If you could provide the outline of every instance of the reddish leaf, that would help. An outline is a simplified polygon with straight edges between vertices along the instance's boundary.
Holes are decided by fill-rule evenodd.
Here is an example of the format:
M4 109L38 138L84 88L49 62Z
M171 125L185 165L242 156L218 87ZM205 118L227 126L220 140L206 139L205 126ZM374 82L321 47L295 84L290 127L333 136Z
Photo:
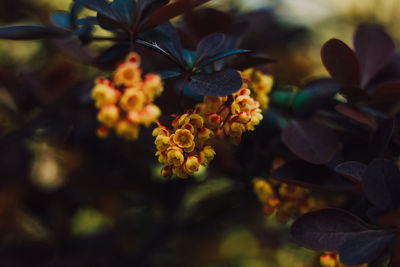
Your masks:
M192 9L211 0L178 0L162 7L156 10L152 13L147 21L143 26L142 29L148 29L153 28L161 24L165 23L171 19L183 13L188 10Z
M382 121L381 121L377 129L373 132L369 147L369 156L370 160L383 156L390 142L394 129L394 120L391 118L389 118Z
M396 102L400 100L400 82L396 81L394 82L388 82L380 85L376 87L372 90L372 96L374 101L391 102Z
M374 260L383 254L389 245L393 243L396 239L398 234L394 232L379 230L370 230L361 232L349 238L341 245L339 250L340 258L341 262L348 265L359 265L370 262Z
M355 184L342 176L334 172L327 167L323 165L315 165L302 161L296 160L287 163L273 171L270 175L270 177L276 180L286 183L314 189L318 190L341 191L346 191L351 190L355 188Z
M398 167L392 162L388 160L381 159L377 159L368 165L368 166L362 177L362 186L364 193L370 202L380 209L382 210L389 211L400 207L400 172Z
M369 230L369 226L363 221L349 212L343 210L330 208L328 209L323 209L308 213L301 216L294 222L291 228L291 235L299 244L309 249L324 251L338 251L341 245L350 237L361 231L365 231Z
M331 39L325 43L322 48L321 53L322 62L332 77L332 78L336 80L344 87L358 87L360 82L360 68L358 60L356 55L353 50L340 40L336 39Z
M189 31L195 35L196 37L200 39L212 33L217 32L227 33L231 31L234 21L232 15L221 11L210 8L200 8L202 9L190 10L185 13L183 18L186 26L187 26ZM214 23L207 23L211 21Z
M302 121L294 120L283 130L281 137L284 144L298 157L308 162L315 164L325 164L329 162L337 151L339 147L339 143L334 133L328 128L309 120Z
M376 123L373 119L368 113L364 112L353 106L346 104L339 104L335 106L335 110L340 113L360 123L365 124L371 127L372 128L376 128Z
M366 165L360 162L354 161L348 161L342 163L335 167L335 171L338 173L347 177L353 181L357 182L361 182L362 176L364 172L367 167Z
M395 52L395 45L393 39L384 31L382 27L375 25L363 25L358 27L354 37L354 47L358 56L359 61L361 66L362 73L361 82L361 87L364 87L385 65L389 63Z
M233 60L231 64L232 67L239 70L244 70L251 67L256 67L262 65L269 64L277 62L275 59L271 59L271 58L265 55L261 54L250 54L248 55L243 55Z

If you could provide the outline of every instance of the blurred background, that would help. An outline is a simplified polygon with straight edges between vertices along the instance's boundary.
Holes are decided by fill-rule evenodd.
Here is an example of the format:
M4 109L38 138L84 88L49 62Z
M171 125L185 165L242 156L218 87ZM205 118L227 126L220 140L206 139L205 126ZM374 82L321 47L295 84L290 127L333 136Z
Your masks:
M102 140L96 136L96 111L89 95L95 77L108 74L109 70L91 66L87 61L111 44L106 42L87 45L85 51L61 41L0 41L0 266L233 266L238 267L319 266L319 254L299 247L290 238L288 230L291 220L280 222L273 216L264 215L262 207L253 191L252 179L257 176L267 177L274 157L286 152L279 140L280 127L266 118L256 131L248 134L239 147L221 144L217 151L217 156L208 169L204 169L192 179L182 180L178 179L166 180L159 175L161 166L157 164L151 129L142 128L139 142L127 142L116 137ZM383 25L395 40L400 40L400 29L395 26L400 12L400 2L396 0L270 0L215 0L204 6L240 17L258 14L256 25L242 45L267 54L278 62L264 69L282 83L299 86L314 77L327 76L320 60L320 47L330 38L338 38L352 46L352 34L359 23L377 23ZM49 23L49 14L57 10L68 10L71 0L14 0L0 2L0 24ZM174 113L170 92L156 103L168 112ZM150 70L152 65L143 58L144 65Z

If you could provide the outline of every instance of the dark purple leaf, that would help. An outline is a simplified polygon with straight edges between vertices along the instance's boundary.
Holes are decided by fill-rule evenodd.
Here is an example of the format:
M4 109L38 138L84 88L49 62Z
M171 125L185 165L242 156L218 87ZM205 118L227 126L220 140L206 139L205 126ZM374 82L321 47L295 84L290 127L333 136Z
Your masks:
M367 102L371 100L371 97L366 90L354 87L343 87L345 88L341 88L340 92L344 95L350 104L356 104L361 102Z
M176 62L176 59L170 54L162 48L156 44L145 41L144 40L136 39L135 42L139 44L147 47L169 58L173 61Z
M360 82L360 68L358 60L356 55L353 50L340 40L336 39L331 39L325 43L322 48L321 53L322 62L332 77L334 79L340 83L344 87L358 87Z
M108 18L112 20L118 21L119 18L116 16L111 6L111 3L106 0L76 0L77 4L86 6L87 8L91 9Z
M129 27L132 27L134 23L136 15L136 0L114 0L112 3L111 7L114 14L118 19L118 21L124 24Z
M169 37L170 41L163 43L163 44L170 53L175 57L177 62L178 62L183 66L185 66L182 53L182 47L179 36L176 30L172 24L171 23L168 23L161 25L157 28Z
M356 107L348 104L339 104L335 106L335 110L340 113L358 122L369 126L374 129L375 127L376 129L376 123L374 120L372 116L371 116L367 113L360 110Z
M324 165L314 165L303 161L295 160L296 161L291 161L276 169L270 174L270 177L281 182L300 186L314 189L318 190L341 191L346 191L351 190L355 188L355 184L342 176L337 174Z
M380 209L383 210L389 211L400 207L400 172L398 166L392 162L388 160L382 159L377 159L370 163L362 176L362 188L366 196L371 203Z
M394 81L395 82L390 82L384 83L374 88L373 88L371 93L374 101L391 102L396 102L400 100L400 82Z
M243 56L241 56L233 60L231 64L232 67L239 70L244 70L251 67L256 67L262 65L273 63L277 62L277 61L265 55L259 54L253 54L246 56L246 54Z
M348 265L359 265L370 262L376 259L380 256L386 251L388 246L392 244L396 239L398 234L394 232L378 230L370 230L366 231L360 232L355 235L350 237L340 246L339 253L341 262Z
M209 74L198 74L194 75L189 83L189 87L192 91L201 95L208 96L217 97L229 95L236 92L241 88L242 84L242 80L241 76L238 71L231 69L226 69L221 71L220 71Z
M65 37L72 34L71 32L63 30L62 29L49 26L39 25L23 25L19 26L12 26L4 27L0 28L0 39L21 40L34 40L48 38L60 38Z
M206 58L212 57L221 52L221 49L225 49L224 48L225 35L221 33L214 33L205 37L199 42L197 47L196 50L197 56L195 61L197 64L202 63L202 61Z
M218 54L210 58L208 58L201 63L199 67L200 68L205 66L214 62L225 58L230 56L240 54L252 52L250 50L240 49L232 49Z
M341 245L349 238L356 235L358 232L369 230L369 226L363 221L349 212L338 209L327 208L308 213L301 216L295 221L291 227L291 236L301 245L309 249L323 251L338 251Z
M395 50L395 45L393 39L386 33L382 27L375 25L360 25L357 30L354 37L354 47L358 56L359 61L361 66L362 75L361 80L361 87L364 87L392 58L394 54Z
M154 42L166 42L170 41L170 38L165 34L161 31L157 29L153 29L148 31L140 32L137 36L137 37L144 40L148 40Z
M293 120L286 126L281 135L281 139L286 146L298 157L310 163L317 164L325 164L330 161L339 148L339 143L334 132L330 129L324 126L309 120L300 121L298 120Z
M382 120L376 130L373 132L371 140L370 139L369 152L370 160L373 160L375 158L383 156L383 155L387 148L390 142L394 129L394 120L390 118L387 119L383 120Z
M114 62L117 60L122 60L126 55L129 51L129 45L127 44L115 44L106 50L98 57L97 62L101 64L107 63L110 62Z
M348 161L340 164L336 166L334 170L338 173L349 178L350 179L356 182L357 182L361 181L363 173L367 167L368 166L363 163L355 161Z
M396 52L398 53L395 53L391 60L376 76L372 81L368 84L367 89L369 91L374 88L384 83L394 81L399 81L400 79L400 53Z
M173 2L158 9L153 12L141 29L148 29L153 28L159 25L167 22L171 19L177 16L182 14L187 11L192 9L211 0L179 0Z

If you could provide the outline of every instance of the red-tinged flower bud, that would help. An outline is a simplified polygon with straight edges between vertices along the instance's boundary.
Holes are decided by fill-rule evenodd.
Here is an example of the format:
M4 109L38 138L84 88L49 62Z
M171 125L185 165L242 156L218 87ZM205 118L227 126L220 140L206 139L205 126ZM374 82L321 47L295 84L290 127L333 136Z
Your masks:
M162 176L166 178L171 178L172 174L173 174L172 169L173 166L169 165L170 166L164 166L166 167L162 168L161 173Z
M109 136L110 132L110 128L106 127L108 126L103 125L99 127L97 131L97 135L102 138L107 138Z
M223 118L219 115L216 113L215 113L208 115L206 118L206 124L207 128L209 128L213 130L215 130L222 126L223 120Z

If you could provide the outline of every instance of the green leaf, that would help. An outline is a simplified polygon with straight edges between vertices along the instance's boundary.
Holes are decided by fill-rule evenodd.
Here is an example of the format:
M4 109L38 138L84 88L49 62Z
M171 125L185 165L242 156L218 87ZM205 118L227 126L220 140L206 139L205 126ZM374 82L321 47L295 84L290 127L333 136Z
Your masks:
M69 13L63 12L56 12L52 14L50 18L52 22L56 25L60 27L71 29L72 27Z
M180 76L181 75L182 75L181 71L178 69L172 69L168 70L162 71L157 71L157 72L162 78L163 79L168 79Z
M196 52L191 50L186 49L182 49L182 53L184 61L185 61L188 67L192 68L194 65L196 56Z
M78 19L77 22L78 25L93 25L91 26L99 25L99 22L98 22L96 17L90 16L91 17L86 17Z

